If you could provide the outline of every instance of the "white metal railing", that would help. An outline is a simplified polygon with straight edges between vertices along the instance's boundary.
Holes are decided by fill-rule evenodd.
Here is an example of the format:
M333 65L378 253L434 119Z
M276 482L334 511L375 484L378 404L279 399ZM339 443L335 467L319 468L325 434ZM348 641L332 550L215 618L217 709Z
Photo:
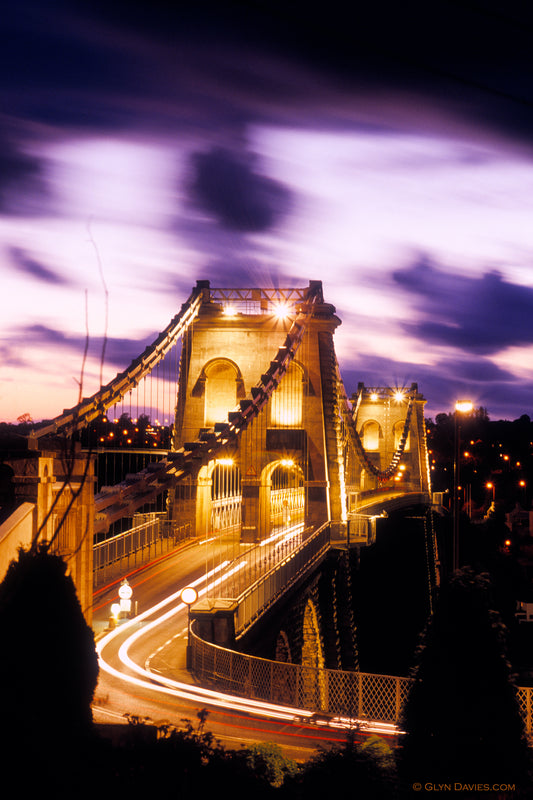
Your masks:
M107 579L112 569L118 568L122 571L172 549L179 540L187 538L190 534L190 525L173 526L166 516L165 512L135 516L139 523L128 530L97 543L93 545L93 587Z
M315 567L319 560L325 556L328 551L330 543L330 532L328 522L316 531L311 528L304 531L303 522L292 526L280 527L274 530L268 538L257 544L248 547L236 557L231 558L231 567L225 580L212 587L205 599L212 600L217 598L232 599L235 604L235 630L238 637L270 605L297 580Z
M281 524L290 522L294 523L303 520L305 511L305 491L304 487L293 487L273 490L270 492L270 515L272 524Z
M235 632L237 636L241 635L257 617L267 609L282 593L286 591L301 577L315 567L328 551L330 542L330 528L328 522L316 531L302 535L287 536L281 540L278 547L270 548L256 565L255 575L242 570L247 584L239 593L238 604L235 614ZM244 554L239 558L246 559L249 554ZM238 560L231 564L233 568Z
M224 530L228 530L240 526L241 522L242 499L241 495L231 495L233 496L224 497L212 500L211 505L211 530L218 532Z

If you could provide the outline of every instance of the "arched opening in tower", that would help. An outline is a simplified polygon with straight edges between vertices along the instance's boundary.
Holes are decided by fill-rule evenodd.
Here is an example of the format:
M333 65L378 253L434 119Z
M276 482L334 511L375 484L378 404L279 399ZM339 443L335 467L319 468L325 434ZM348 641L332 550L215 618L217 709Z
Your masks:
M303 707L323 710L326 706L325 663L317 613L314 603L309 598L304 611L302 636L303 634L302 654L301 661L302 665L300 694Z

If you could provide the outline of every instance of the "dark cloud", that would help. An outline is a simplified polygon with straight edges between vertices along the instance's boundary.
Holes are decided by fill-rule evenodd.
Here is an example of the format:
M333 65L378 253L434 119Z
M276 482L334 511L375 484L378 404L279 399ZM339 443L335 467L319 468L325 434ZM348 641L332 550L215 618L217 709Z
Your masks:
M409 388L412 383L417 383L419 390L427 400L426 416L433 417L442 412L448 413L453 409L458 398L467 397L477 406L487 407L492 418L517 418L524 413L530 413L533 408L533 395L530 381L524 380L499 367L483 357L460 357L440 360L436 365L400 362L395 359L370 355L359 356L349 370L342 370L343 380L349 395L356 391L358 382L363 382L367 387L384 386Z
M42 162L37 158L24 151L23 146L12 141L13 135L7 136L0 130L0 213L7 214L32 214L42 208L43 201L48 195Z
M195 126L209 137L255 120L336 127L360 125L370 130L409 125L418 129L427 125L431 105L441 127L443 113L453 126L458 116L494 130L515 134L529 144L533 130L533 63L529 55L533 21L527 9L490 8L490 3L477 8L440 0L430 4L414 1L407 6L359 4L356 15L347 17L345 3L335 2L327 7L300 2L214 2L175 3L153 0L79 0L75 5L64 0L20 0L3 14L4 46L0 51L0 106L14 116L80 130L155 129L166 132ZM410 122L390 100L396 95L401 103L413 103Z
M132 339L115 337L106 339L105 347L105 363L113 365L120 371L128 367L131 362L140 356L149 345L157 338L158 333L154 332L149 334L144 338L134 340ZM91 340L91 352L94 357L100 357L103 349L104 342L102 337L97 337Z
M119 371L123 370L135 359L157 338L157 332L153 332L140 339L132 339L116 337L109 337L104 341L104 336L90 336L88 355L97 360L101 359L103 351L105 351L104 361L106 366L111 365ZM27 327L18 332L17 338L25 338L26 344L30 343L35 347L45 346L61 350L67 350L80 356L80 364L84 352L86 340L84 334L69 334L42 324L36 324Z
M248 153L238 154L222 148L215 148L207 152L192 154L192 173L190 187L192 198L206 211L224 227L243 232L260 232L272 228L289 210L291 196L289 190L282 184L263 174L258 169L258 164L253 154Z
M71 281L37 261L26 251L20 248L13 247L9 249L8 254L18 270L33 279L57 286L71 286Z
M480 277L472 277L456 272L439 270L428 260L424 258L414 265L395 272L393 276L397 284L414 299L420 321L405 323L404 328L410 334L425 341L460 349L464 352L489 355L511 346L527 345L533 343L533 288L508 282L498 272L488 272Z
M5 368L9 367L24 368L29 366L28 360L21 356L17 347L15 344L5 344L0 342L0 363Z
M533 129L533 63L530 56L533 13L525 4L504 4L496 0L468 4L439 0L429 3L413 0L407 4L358 4L356 14L339 0L329 3L327 7L298 0L294 2L206 2L170 4L161 0L116 0L112 4L101 0L84 0L82 6L105 22L109 30L139 32L164 46L173 46L179 51L186 42L199 51L209 64L209 54L223 42L235 56L232 76L227 70L220 73L221 79L236 86L251 99L261 85L257 79L247 92L245 85L260 52L267 52L288 64L305 66L335 83L335 93L340 89L359 90L365 87L372 93L381 92L385 86L397 92L413 91L429 97L438 96L441 104L477 121L521 136L526 142ZM319 78L315 83L315 97L321 97L321 82ZM176 63L180 72L183 64Z
M26 328L21 331L21 335L31 341L36 345L62 345L75 347L79 347L79 343L85 340L75 336L68 336L63 332L41 324L35 324Z

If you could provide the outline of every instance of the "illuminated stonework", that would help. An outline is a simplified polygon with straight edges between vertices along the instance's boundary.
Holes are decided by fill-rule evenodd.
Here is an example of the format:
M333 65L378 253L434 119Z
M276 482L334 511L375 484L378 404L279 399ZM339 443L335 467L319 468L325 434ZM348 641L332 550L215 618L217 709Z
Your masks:
M273 527L303 521L308 525L321 525L332 513L339 520L345 517L344 490L338 484L339 466L335 440L337 435L334 425L324 412L324 383L336 379L333 373L324 374L323 364L334 362L333 333L340 322L332 306L319 301L294 358L260 415L245 431L229 453L221 453L219 458L231 457L240 475L240 495L242 499L241 535L244 541L259 541L266 538ZM286 338L304 296L304 290L222 290L206 288L201 309L182 345L179 392L177 400L174 445L176 449L196 439L202 431L228 419L228 414L258 383ZM191 478L188 490L182 486L176 491L173 506L174 518L191 523L198 536L210 535L214 518L211 507L215 501L221 505L221 498L212 496L212 467ZM230 513L219 509L217 520L230 519ZM284 314L277 313L282 305Z

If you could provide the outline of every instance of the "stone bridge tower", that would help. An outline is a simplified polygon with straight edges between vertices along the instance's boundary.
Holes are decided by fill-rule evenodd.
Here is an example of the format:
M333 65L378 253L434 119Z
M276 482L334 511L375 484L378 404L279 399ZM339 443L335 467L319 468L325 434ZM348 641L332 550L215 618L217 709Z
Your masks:
M319 525L328 519L341 520L343 511L338 475L339 465L336 428L328 404L335 393L335 360L333 334L340 321L333 306L325 303L321 294L295 357L261 415L246 430L235 448L200 468L183 486L177 487L172 505L174 519L191 523L197 535L207 535L221 523L217 509L224 507L226 515L231 513L231 492L242 497L242 540L250 542L264 541L273 525L297 520L309 525ZM285 339L305 290L211 289L208 282L201 282L204 294L200 313L183 338L175 424L174 445L176 449L197 438L200 432L228 419L228 410L233 409L258 382ZM225 491L223 483L233 488Z
M430 477L424 415L425 398L418 390L418 385L414 382L408 390L387 387L369 388L360 382L357 392L352 398L352 405L355 411L355 426L364 451L364 458L359 460L356 469L355 489L359 500L366 494L372 494L379 488L408 493L419 493L429 498L430 492Z

